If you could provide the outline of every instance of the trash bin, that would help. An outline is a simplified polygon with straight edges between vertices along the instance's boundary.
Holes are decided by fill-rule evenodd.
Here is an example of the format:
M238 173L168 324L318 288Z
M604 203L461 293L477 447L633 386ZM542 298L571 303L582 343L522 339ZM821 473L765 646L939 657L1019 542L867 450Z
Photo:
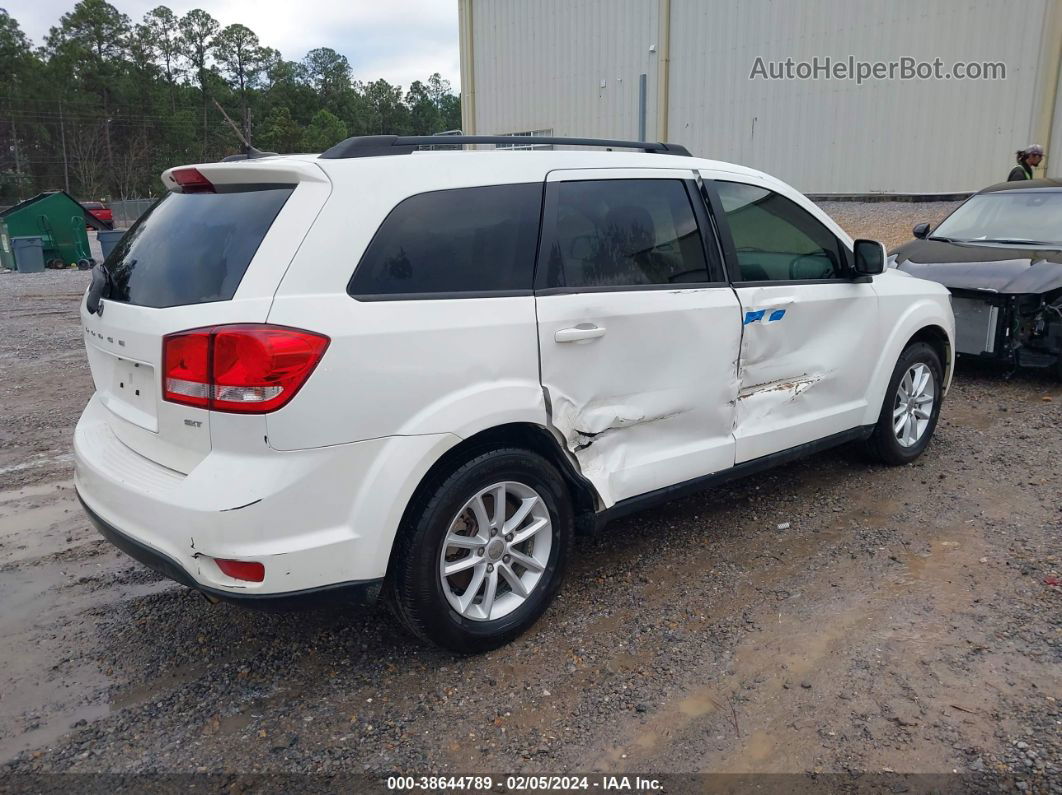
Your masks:
M16 270L10 239L4 220L0 217L0 269Z
M99 230L97 233L97 238L100 244L103 258L108 258L112 251L124 235L127 230Z
M24 236L11 238L12 247L16 268L20 272L42 272L45 268L43 239L38 236Z

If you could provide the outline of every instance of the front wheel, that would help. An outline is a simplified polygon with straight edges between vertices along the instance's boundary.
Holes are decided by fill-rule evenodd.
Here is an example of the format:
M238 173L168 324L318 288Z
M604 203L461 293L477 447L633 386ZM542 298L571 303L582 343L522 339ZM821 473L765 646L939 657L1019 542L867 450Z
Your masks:
M943 368L938 352L927 343L915 343L908 346L900 356L890 381L877 424L867 444L868 450L876 459L891 465L900 465L912 462L922 454L931 439L938 419L943 397Z
M399 538L389 591L397 616L415 635L461 653L481 652L501 646L531 626L550 604L562 580L573 535L573 515L569 493L559 473L547 460L530 451L513 448L488 451L457 468L414 504Z

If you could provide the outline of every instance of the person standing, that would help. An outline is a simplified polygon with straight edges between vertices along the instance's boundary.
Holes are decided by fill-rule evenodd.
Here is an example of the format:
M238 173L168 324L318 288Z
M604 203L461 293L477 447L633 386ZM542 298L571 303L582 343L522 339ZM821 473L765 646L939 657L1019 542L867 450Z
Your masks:
M1044 152L1043 147L1038 144L1034 144L1016 152L1018 165L1011 170L1006 181L1017 181L1033 179L1033 169L1039 165L1043 158Z

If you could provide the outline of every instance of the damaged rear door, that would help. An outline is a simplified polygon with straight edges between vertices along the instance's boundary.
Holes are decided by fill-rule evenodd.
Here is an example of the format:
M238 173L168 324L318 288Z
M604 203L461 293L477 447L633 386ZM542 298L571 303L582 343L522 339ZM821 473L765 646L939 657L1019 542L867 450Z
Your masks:
M724 279L720 253L710 227L691 172L680 168L552 171L547 180L542 236L536 273L536 296L542 384L550 405L551 421L607 506L620 500L731 467L734 462L733 422L737 392L736 368L742 321L736 295Z
M879 356L878 307L873 284L851 271L848 248L826 224L791 199L757 184L719 180L707 183L715 215L723 219L719 229L730 275L741 305L743 331L738 375L740 382L735 425L736 463L747 461L853 429L861 423L867 401L867 384Z

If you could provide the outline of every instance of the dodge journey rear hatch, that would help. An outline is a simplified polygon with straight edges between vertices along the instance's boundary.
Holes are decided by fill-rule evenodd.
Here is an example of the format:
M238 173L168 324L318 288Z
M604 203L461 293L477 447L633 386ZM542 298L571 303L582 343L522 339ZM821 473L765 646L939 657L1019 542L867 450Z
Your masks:
M187 474L212 448L211 416L218 410L250 412L267 409L290 397L293 383L253 382L252 374L275 365L277 350L312 367L322 350L321 340L265 326L273 294L304 235L328 195L330 186L323 172L310 162L287 159L275 162L251 161L173 169L163 174L168 193L138 220L96 272L82 311L87 354L99 401L108 409L110 431L126 446L157 464ZM215 365L228 361L229 390L214 387Z

